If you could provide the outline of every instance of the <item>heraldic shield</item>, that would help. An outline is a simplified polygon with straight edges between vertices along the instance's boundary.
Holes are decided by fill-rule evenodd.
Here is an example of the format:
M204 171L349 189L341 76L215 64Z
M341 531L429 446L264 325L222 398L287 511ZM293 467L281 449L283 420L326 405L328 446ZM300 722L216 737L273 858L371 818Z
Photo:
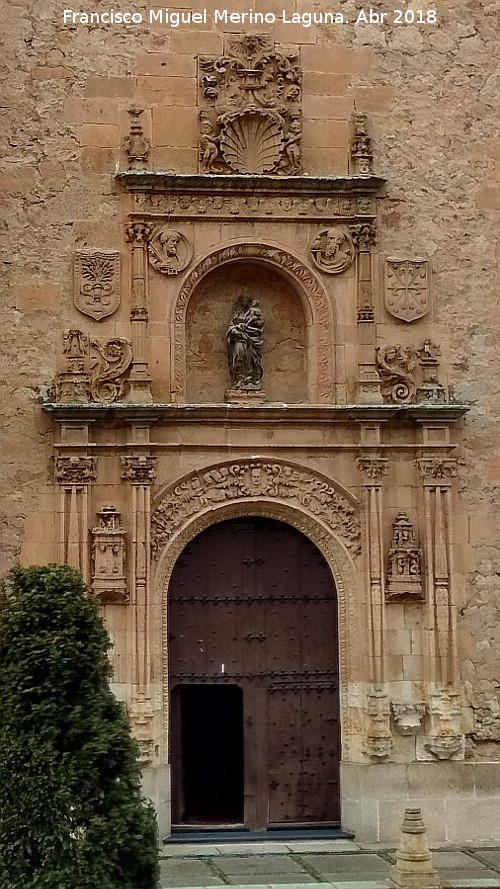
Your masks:
M118 309L120 302L120 256L118 252L112 251L93 251L91 252L77 252L74 257L74 302L77 309L82 313L98 321L112 314Z
M425 260L405 260L387 259L386 264L385 287L385 305L388 312L395 317L406 322L411 322L425 316L430 309L429 284L429 263Z

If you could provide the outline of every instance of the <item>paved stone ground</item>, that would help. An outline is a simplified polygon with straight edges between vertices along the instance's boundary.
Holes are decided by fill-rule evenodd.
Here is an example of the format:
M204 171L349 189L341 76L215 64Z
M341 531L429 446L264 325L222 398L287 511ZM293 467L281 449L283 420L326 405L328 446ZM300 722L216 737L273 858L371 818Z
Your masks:
M168 843L163 848L161 865L162 887L189 887L234 886L252 889L307 889L313 884L320 889L386 889L390 865L394 860L395 850L372 844L362 844L351 841L338 840L334 841L315 841L208 844L191 845ZM444 889L500 889L500 848L477 847L439 849L433 852L433 863L440 873Z

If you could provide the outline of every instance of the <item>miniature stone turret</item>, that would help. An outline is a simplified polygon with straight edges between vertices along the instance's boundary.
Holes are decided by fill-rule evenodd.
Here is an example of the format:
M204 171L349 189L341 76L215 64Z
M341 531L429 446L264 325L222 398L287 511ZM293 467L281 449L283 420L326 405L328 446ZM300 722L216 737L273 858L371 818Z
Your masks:
M423 822L420 808L406 808L401 830L401 838L399 847L396 854L396 863L390 869L389 878L390 884L401 889L440 889L441 881L438 873L432 866L432 857L428 844L425 826Z

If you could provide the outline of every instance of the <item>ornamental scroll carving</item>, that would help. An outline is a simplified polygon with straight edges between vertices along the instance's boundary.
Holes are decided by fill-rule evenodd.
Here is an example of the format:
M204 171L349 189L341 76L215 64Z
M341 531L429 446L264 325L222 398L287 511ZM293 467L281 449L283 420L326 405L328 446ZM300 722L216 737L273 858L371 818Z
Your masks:
M200 168L202 172L254 174L269 173L295 175L301 173L301 90L302 72L299 66L297 53L278 51L266 35L228 35L225 55L221 57L199 57L200 121Z
M98 321L112 314L118 309L120 302L120 256L118 252L108 251L93 251L91 252L77 252L74 256L74 302L77 309L82 313Z
M152 530L151 534L153 555L157 557L179 527L192 516L211 506L258 497L274 498L291 503L313 514L326 523L341 540L353 556L359 555L361 530L360 521L355 504L344 496L324 477L289 464L255 460L246 462L231 463L196 472L184 479L165 493L152 515Z
M249 259L260 261L262 269L266 263L292 278L297 288L305 294L311 309L314 328L317 332L315 345L316 355L310 360L316 374L314 390L311 394L311 399L321 403L331 403L334 375L332 353L332 316L325 292L311 270L288 252L272 245L247 243L234 245L216 250L196 265L187 275L182 284L175 307L174 318L174 373L173 396L180 401L185 397L185 358L186 354L185 323L186 308L190 297L195 287L209 272L228 262Z
M80 330L74 329L63 332L63 353L66 359L66 369L58 374L55 381L56 400L64 402L89 402L110 403L121 399L124 395L127 379L133 357L131 341L123 337L116 337L103 342L91 339Z

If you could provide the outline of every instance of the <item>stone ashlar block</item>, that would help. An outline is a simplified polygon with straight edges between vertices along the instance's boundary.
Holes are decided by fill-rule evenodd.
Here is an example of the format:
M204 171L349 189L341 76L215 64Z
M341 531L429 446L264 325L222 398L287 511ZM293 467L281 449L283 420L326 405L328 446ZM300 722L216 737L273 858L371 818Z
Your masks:
M196 107L188 108L176 106L160 106L153 109L153 139L155 145L181 148L185 147L196 148L198 140L198 124Z
M133 66L133 73L140 75L149 75L161 77L175 77L196 78L196 59L195 55L188 55L172 53L158 52L147 52L138 54L135 59Z
M370 88L357 88L354 93L354 97L357 111L360 112L373 113L385 111L390 108L394 95L394 89L389 86L378 86Z
M60 305L62 293L62 284L55 282L35 282L29 281L18 284L14 290L16 304L16 308L20 311L27 314L40 311L54 311L58 309Z
M303 147L302 155L304 171L311 175L332 175L340 176L347 175L348 171L348 154L345 146L343 149L311 148Z
M218 33L206 31L195 31L191 29L188 31L177 31L172 33L171 42L171 47L172 53L187 53L191 57L199 53L206 55L218 55L222 53L223 48L222 34Z
M348 96L342 97L333 97L321 95L305 95L303 101L303 113L305 118L329 120L349 120L354 107L352 98Z
M118 126L106 124L83 124L80 130L80 144L84 146L104 148L115 148L119 147L119 130Z
M115 97L134 98L136 87L136 82L135 77L122 76L120 77L105 77L99 76L89 78L86 83L85 88L85 96L92 98L93 97Z
M197 91L195 78L190 78L162 76L139 76L137 86L137 98L149 104L158 104L194 107L196 105Z
M328 97L339 96L343 96L347 94L352 77L347 74L319 73L307 70L304 72L303 89L304 99L308 94Z
M303 68L310 71L339 74L367 74L371 69L373 61L371 50L367 48L353 49L343 45L325 46L303 46L301 54L301 60Z
M344 148L347 154L350 136L350 126L346 121L340 120L315 120L310 119L304 121L303 128L303 145L308 147L327 148Z

